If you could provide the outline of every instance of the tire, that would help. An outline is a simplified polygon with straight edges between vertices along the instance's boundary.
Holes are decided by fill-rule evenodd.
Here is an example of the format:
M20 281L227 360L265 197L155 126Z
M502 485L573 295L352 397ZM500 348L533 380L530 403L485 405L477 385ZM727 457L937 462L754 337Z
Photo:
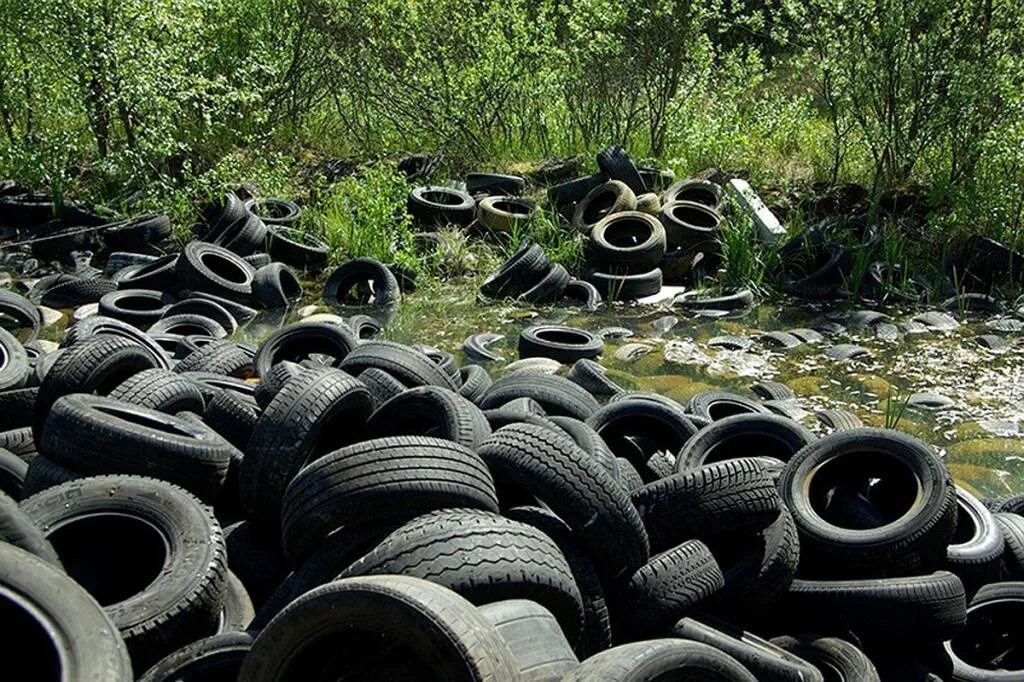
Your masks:
M983 585L999 581L1002 576L1002 561L1004 554L1004 538L999 525L991 512L975 497L960 486L956 486L957 513L954 534L946 554L946 569L955 574L961 579L970 594Z
M274 261L268 253L261 253L259 252L243 256L243 259L253 267L257 269L270 265Z
M162 318L149 327L147 333L154 336L170 334L182 336L210 336L221 340L228 336L228 331L215 320L201 315L191 314L179 314Z
M230 571L242 582L255 607L260 607L286 576L287 570L279 537L280 533L277 521L266 524L246 520L230 525L224 529L224 533Z
M756 452L759 457L768 457L785 462L791 459L794 454L814 440L815 436L797 422L787 418L768 414L740 414L715 421L702 429L687 441L677 457L679 471L691 470L710 463L738 458Z
M102 232L103 241L108 249L118 251L128 251L143 250L151 245L160 243L171 236L172 232L171 220L167 215L152 213L135 217L109 227Z
M487 278L480 287L481 294L489 298L516 297L533 287L550 271L551 264L542 248L538 245L525 240L516 253L500 267L498 271Z
M478 608L479 613L496 628L509 648L519 670L519 679L525 682L544 682L550 680L559 680L578 666L579 662L552 613L538 603L524 599L510 599L485 605Z
M478 452L500 483L507 482L538 497L569 525L603 576L614 578L637 569L646 562L648 553L647 535L637 513L624 492L605 470L567 436L542 427L524 424L508 426L496 432L481 445Z
M759 381L751 385L751 390L763 401L779 401L796 399L797 397L794 391L785 384L777 381Z
M571 282L571 277L565 267L560 264L554 263L546 274L532 287L523 292L518 298L519 302L534 304L554 303L561 298L567 285Z
M850 266L850 257L843 246L832 244L828 244L820 249L811 268L810 274L791 281L787 285L788 291L793 295L804 298L827 298L834 295L845 279Z
M433 386L423 386L406 390L377 408L366 423L366 433L369 438L380 438L388 436L418 435L434 437L449 440L474 450L491 434L491 428L484 413L475 405L451 390Z
M292 225L299 220L302 214L302 210L294 201L278 198L250 198L244 202L245 208L254 215L268 225Z
M826 637L803 636L795 637L784 636L771 639L771 643L805 660L824 672L830 673L828 679L837 682L881 682L878 672L869 658L855 646L841 639Z
M577 328L555 325L537 325L526 328L519 336L519 358L538 357L547 357L568 365L582 358L594 358L600 356L604 349L604 341L590 332Z
M721 206L723 197L723 190L721 186L710 181L694 179L685 179L674 183L663 193L661 198L663 205L679 201L695 202L718 212Z
M252 519L273 520L280 517L282 499L289 484L303 466L331 451L360 439L366 421L372 412L373 401L366 387L345 373L330 369L304 370L302 375L288 382L269 403L257 421L246 449L240 472L240 490L242 505Z
M661 209L661 201L657 194L653 192L648 192L637 196L637 202L636 211L657 217Z
M525 191L526 183L522 176L492 173L468 173L465 177L467 192L473 195L478 193L497 194L505 196L519 196Z
M619 464L615 455L600 435L589 424L571 417L559 416L551 416L550 421L572 438L581 449L589 455L605 469L614 480L620 481L621 475Z
M357 378L367 387L374 399L375 409L407 390L406 386L385 371L377 368L371 367L360 373Z
M687 405L688 412L699 417L713 421L740 414L769 414L767 408L757 402L735 394L729 393L709 391L696 394L690 400Z
M508 196L491 196L483 199L477 204L477 219L480 225L488 231L498 233L513 233L532 220L537 214L538 210L535 204L529 200Z
M36 402L33 423L33 435L36 442L41 444L43 435L43 426L53 405L60 397L73 393L91 393L103 396L108 394L130 377L139 372L158 367L153 355L144 348L131 340L117 336L100 335L65 349L48 373L39 390Z
M282 263L272 263L257 270L253 278L252 289L254 298L261 304L263 308L272 310L291 307L301 299L303 293L301 284L294 272Z
M427 186L414 188L408 196L407 209L416 224L426 227L439 227L450 225L465 227L472 223L476 215L476 204L474 199L464 191L446 187Z
M175 373L182 374L193 372L201 372L241 379L252 378L256 372L256 359L250 351L233 342L222 340L216 340L203 346L181 359L175 367Z
M725 295L715 296L708 296L700 292L686 292L673 299L672 306L676 308L681 308L698 311L705 310L732 311L749 309L753 304L754 296L750 289L744 288L740 289L729 289Z
M1024 492L1001 500L994 511L1006 513L1012 513L1020 515L1024 515Z
M624 389L607 377L605 368L594 360L584 358L575 361L567 374L567 378L580 386L595 396L611 396L623 392Z
M652 557L647 564L634 573L625 587L615 593L613 621L617 641L637 640L665 633L681 618L724 586L722 574L710 550L701 541L691 540L682 543L676 547Z
M160 319L167 311L174 302L174 298L168 294L157 291L138 289L123 289L105 294L99 301L99 314L128 323L142 329L147 329Z
M465 339L462 346L462 350L469 359L476 362L496 362L503 361L504 358L491 352L488 347L493 344L503 340L505 336L501 334L486 332L471 335Z
M227 391L218 391L200 413L203 421L213 430L234 447L241 452L245 451L260 415L256 405L242 398L237 394Z
M1022 669L1015 644L1019 630L1019 614L1024 606L1024 584L1016 581L987 586L978 592L967 609L967 622L963 631L944 644L945 651L953 661L953 673L951 679L957 682L1010 682L1021 678Z
M203 237L205 242L219 246L240 256L247 256L256 252L263 246L266 238L267 230L266 226L260 218L247 211L244 216L231 222L222 222Z
M268 224L267 249L272 259L303 270L318 271L327 266L329 249L327 243L301 230L274 224Z
M609 215L594 225L589 234L588 254L591 262L597 266L621 266L636 271L645 271L658 265L665 253L666 245L665 229L657 219L647 214L636 211L625 211Z
M826 410L818 410L815 414L820 422L833 432L837 431L853 429L863 427L863 423L857 415L842 409L828 409Z
M482 367L478 365L467 365L459 369L461 384L459 391L459 395L475 404L479 402L493 383L493 381L487 371Z
M230 299L248 301L252 295L252 286L255 269L232 251L217 245L201 242L191 242L184 247L176 266L176 272L180 285L185 289L196 292L205 292Z
M635 468L642 471L651 455L659 451L678 452L696 432L696 428L678 406L649 400L629 398L610 402L592 414L587 420L588 425L598 433L616 455L629 460Z
M28 380L31 370L25 349L17 339L5 329L0 328L0 392L20 388Z
M104 397L81 395L67 395L55 402L47 418L41 443L42 448L53 461L72 470L86 475L127 474L152 477L179 485L209 503L217 498L224 483L233 449L231 445L206 426Z
M21 428L0 432L0 448L7 450L27 461L36 458L38 454L33 434L32 427Z
M610 180L592 189L576 205L571 222L573 228L585 236L589 235L593 227L606 217L620 212L636 210L636 195L626 184L615 180Z
M461 379L458 364L453 354L447 352L433 346L422 344L416 344L411 347L424 354L450 378L457 390L461 385Z
M128 378L109 393L109 397L122 402L171 415L186 411L202 414L205 404L202 394L195 383L173 372L159 368L142 371Z
M756 678L733 658L715 648L696 642L677 639L655 639L621 645L597 654L582 662L578 668L563 678L563 682L589 682L595 680L614 680L618 682L644 682L650 680L692 679L704 682L756 682Z
M231 314L238 324L246 324L256 317L258 313L255 309L232 300L204 292L190 292L190 298L205 300L213 302L219 305ZM207 311L206 316L219 320L219 316Z
M32 677L38 679L89 680L109 682L130 682L133 678L131 661L122 638L117 635L111 619L90 595L71 578L49 563L13 545L0 542L0 609L4 614L5 647L26 657L32 666Z
M688 249L715 243L719 240L719 234L722 228L722 218L716 211L702 204L688 201L663 202L659 216L665 231L667 246Z
M83 476L64 467L43 456L35 456L30 463L24 481L22 498L27 498L39 492L67 482L83 478Z
M171 682L189 680L235 680L244 660L252 646L253 636L245 632L226 632L201 639L181 648L162 659L138 678L137 682Z
M0 547L6 544L19 548L39 558L60 571L64 570L56 551L47 539L41 528L19 507L16 498L0 493Z
M343 370L356 375L373 366L386 371L401 382L410 387L431 385L454 390L458 390L450 376L441 369L426 355L408 346L388 341L369 341L361 344L350 352L338 366Z
M583 609L580 593L564 556L553 540L534 527L487 512L465 509L447 509L429 513L411 520L386 537L379 545L346 569L339 577L346 578L364 575L403 575L426 579L449 588L478 606L504 599L529 599L548 609L557 619L569 642L577 640L582 629ZM454 565L449 559L457 555L460 561Z
M750 671L761 682L825 682L824 676L810 663L756 635L705 617L698 619L687 617L677 622L671 632L673 636L706 644L730 656Z
M743 458L708 465L696 470L677 474L648 484L632 494L633 503L640 514L654 550L663 551L690 539L713 540L716 536L740 530L760 531L776 519L782 504L773 482L757 459Z
M101 298L117 289L117 285L110 280L97 278L85 278L73 277L68 280L60 282L47 289L40 301L42 305L58 309L71 308L90 303L98 302Z
M597 271L588 271L584 278L596 287L606 301L630 301L654 295L660 292L662 287L662 272L658 267L648 272L632 274L616 274Z
M60 348L64 349L99 336L114 336L129 340L144 350L151 358L154 366L166 369L171 369L171 363L168 355L158 343L150 336L132 325L104 316L94 315L77 322L65 331L64 337L60 344Z
M818 439L800 451L787 463L779 482L779 490L800 531L802 573L807 577L862 578L925 572L942 566L954 532L956 517L955 489L946 467L929 446L908 435L881 429L861 428L840 431ZM885 516L886 526L864 530L842 528L830 522L820 497L839 485L848 490L865 489L871 478L879 478L885 485L889 507L897 506ZM911 485L917 485L918 493L910 506L903 505Z
M217 634L237 632L245 632L254 617L254 608L250 597L241 581L229 569L228 574L226 595L224 605L218 619Z
M648 189L637 168L622 146L616 145L603 149L597 156L597 163L602 173L606 174L609 178L623 182L637 195L646 193Z
M453 442L427 437L398 436L366 441L339 450L303 469L288 488L283 501L282 534L286 555L294 562L300 561L333 531L346 525L396 521L400 523L433 510L450 507L463 507L494 511L498 509L493 479L481 460L474 452Z
M129 273L124 271L124 277L112 276L117 283L119 289L135 289L165 291L175 291L179 283L176 274L179 258L179 254L171 254L139 266L130 266L136 268Z
M1005 549L1002 557L1003 573L1006 579L1015 580L1024 579L1024 518L1014 514L1002 512L995 512L994 516L1005 542Z
M395 305L400 301L401 292L397 279L386 266L371 258L356 258L339 265L326 280L323 296L324 300L335 305L352 305L347 297L351 290L363 284L373 296L360 297L357 302L361 305L371 305L383 307Z
M821 581L795 580L779 609L793 625L806 631L851 631L862 637L887 644L921 641L945 641L959 632L965 624L967 604L963 584L954 574L942 571L928 575L882 579Z
M595 310L599 308L604 301L600 292L592 283L577 279L571 279L564 289L562 293L563 300L568 300L586 310Z
M25 341L27 343L35 340L42 325L42 316L37 306L26 298L12 291L0 288L0 313L18 324L18 330L27 328L30 330Z
M548 414L570 416L584 421L598 409L597 401L586 391L574 383L563 377L552 375L512 374L498 379L485 394L480 407L486 410L499 407L512 400L519 398L530 398L536 401Z
M201 209L201 220L204 226L214 229L233 222L246 216L248 212L242 199L233 192L229 192L221 199L213 199Z
M342 326L321 322L292 324L279 329L266 338L259 348L254 360L256 374L261 377L267 377L275 365L281 362L289 361L297 364L314 357L321 361L329 358L331 367L338 367L347 356L359 345L359 340L351 331Z
M259 633L237 679L249 682L264 682L305 678L304 670L360 670L383 679L424 678L481 682L518 679L517 663L496 629L467 601L447 589L420 579L397 576L375 576L337 581L311 591L293 602ZM395 658L393 645L400 641L405 655Z
M134 666L142 670L179 647L197 639L214 626L225 596L227 573L226 554L222 530L210 510L182 489L160 481L132 476L100 476L66 483L35 495L22 503L23 508L46 532L72 578L78 581L101 603L124 639Z
M547 191L548 202L554 207L559 210L567 206L571 206L582 200L590 191L608 181L608 176L601 174L582 177L550 187Z

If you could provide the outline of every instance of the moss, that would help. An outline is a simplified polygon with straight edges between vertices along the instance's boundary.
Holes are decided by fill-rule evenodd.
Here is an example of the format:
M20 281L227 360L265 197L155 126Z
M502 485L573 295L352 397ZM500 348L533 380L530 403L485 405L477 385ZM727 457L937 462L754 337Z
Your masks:
M638 383L641 390L647 390L666 395L680 402L688 401L695 394L707 391L722 390L719 388L683 375L655 375L639 378Z
M785 382L799 397L803 396L822 395L822 385L828 382L818 377L812 376L803 376L790 379Z

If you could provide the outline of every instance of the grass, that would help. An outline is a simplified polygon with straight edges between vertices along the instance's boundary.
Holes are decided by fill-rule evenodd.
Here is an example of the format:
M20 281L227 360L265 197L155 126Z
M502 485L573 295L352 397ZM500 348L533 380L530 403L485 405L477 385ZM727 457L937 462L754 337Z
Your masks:
M886 398L884 416L884 427L887 429L895 429L901 420L909 403L910 395L900 398L898 388L895 393L891 387Z

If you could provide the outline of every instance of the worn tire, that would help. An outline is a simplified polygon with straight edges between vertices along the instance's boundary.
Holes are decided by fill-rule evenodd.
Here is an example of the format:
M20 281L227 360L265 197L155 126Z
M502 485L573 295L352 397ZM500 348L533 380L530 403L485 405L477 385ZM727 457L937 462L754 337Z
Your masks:
M183 411L188 411L201 414L206 405L201 392L195 383L171 371L156 368L142 371L128 378L108 394L110 398L141 407L173 415Z
M537 357L547 357L568 365L582 358L590 359L600 356L604 349L604 342L600 338L588 331L571 327L556 325L535 325L525 329L520 333L518 348L520 358Z
M480 406L486 410L496 408L518 398L529 398L536 401L548 414L570 416L584 421L598 409L598 402L588 392L576 384L563 377L551 375L511 374L503 377L494 382L484 396Z
M797 422L780 416L764 414L741 414L714 421L689 439L678 455L679 472L696 468L706 464L755 454L759 457L769 457L786 462L798 451L814 440L814 435Z
M703 682L757 682L755 677L732 657L710 646L692 641L677 639L655 639L621 645L600 653L582 662L578 668L564 678L562 682L590 682L594 680L614 680L618 682L645 682L649 680L693 679Z
M366 428L368 438L379 438L387 436L420 435L441 438L455 442L475 450L485 438L491 434L491 428L484 413L475 405L451 390L433 386L423 386L406 390L377 408L367 421Z

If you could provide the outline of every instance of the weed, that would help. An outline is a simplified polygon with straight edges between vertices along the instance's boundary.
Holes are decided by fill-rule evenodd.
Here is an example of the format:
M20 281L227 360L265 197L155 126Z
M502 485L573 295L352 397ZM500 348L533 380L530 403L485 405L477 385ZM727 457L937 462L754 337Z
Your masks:
M890 386L886 399L884 421L884 427L887 429L895 429L899 423L909 403L910 395L900 398L899 389L894 390Z

